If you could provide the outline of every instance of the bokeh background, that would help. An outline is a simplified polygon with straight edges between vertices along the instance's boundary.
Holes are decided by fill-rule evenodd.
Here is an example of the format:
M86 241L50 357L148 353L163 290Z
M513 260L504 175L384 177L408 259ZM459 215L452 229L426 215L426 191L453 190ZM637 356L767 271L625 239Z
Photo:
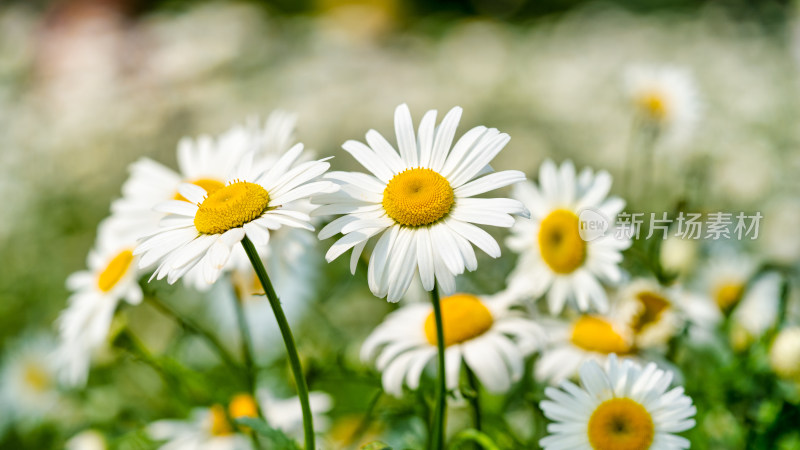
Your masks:
M44 1L4 0L0 6L0 349L5 354L31 336L54 333L53 323L69 295L63 283L68 274L83 269L100 220L108 215L110 202L119 196L130 163L144 155L174 167L176 142L183 136L215 135L245 118L281 109L298 113L298 139L321 155L334 155L333 168L357 167L339 146L347 139L360 139L370 127L392 136L392 112L397 103L408 102L416 119L427 109L465 108L460 131L481 123L511 134L511 142L493 165L524 170L533 177L545 158L604 169L621 179L631 132L632 114L624 95L623 71L634 63L669 64L686 67L694 77L702 102L701 118L690 140L657 148L653 197L628 209L671 211L677 203L697 211L760 211L764 216L760 239L746 244L766 260L796 268L800 249L800 13L794 1L748 1L634 0L610 2L509 0L362 0L191 1L83 0ZM8 426L0 438L2 448L60 448L65 439L89 426L106 431L114 447L146 448L138 426L182 409L156 398L161 381L146 369L124 361L95 375L87 391L75 394L59 419L27 426ZM301 346L311 368L322 374L314 386L337 383L322 367L351 352L392 306L370 296L362 279L352 280L339 260L322 275L339 284L339 298L331 298L329 286L320 282L316 310L307 320L315 324L324 318L331 327L301 326L310 335ZM738 417L721 414L697 431L698 448L744 448L747 433ZM369 405L369 384L339 387L334 417L348 417ZM505 257L498 263L464 281L482 291L499 290L513 260ZM151 343L172 336L174 325L164 320ZM323 352L314 346L321 341L339 342ZM724 428L736 424L730 437ZM613 192L625 196L616 183Z

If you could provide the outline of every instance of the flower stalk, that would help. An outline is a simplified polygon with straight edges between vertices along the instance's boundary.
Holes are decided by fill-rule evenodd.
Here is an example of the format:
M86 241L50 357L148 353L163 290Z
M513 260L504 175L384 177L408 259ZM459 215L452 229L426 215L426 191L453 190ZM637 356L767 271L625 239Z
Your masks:
M431 298L436 326L437 344L437 377L435 407L432 420L431 433L429 444L430 450L439 450L444 448L444 437L446 406L445 360L444 334L441 308L438 288L435 284L431 294Z

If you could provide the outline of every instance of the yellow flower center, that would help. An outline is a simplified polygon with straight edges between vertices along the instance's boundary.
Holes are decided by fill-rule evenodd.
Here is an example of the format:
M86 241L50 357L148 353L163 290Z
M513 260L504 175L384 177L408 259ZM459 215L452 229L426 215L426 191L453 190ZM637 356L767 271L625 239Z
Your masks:
M30 362L25 365L23 377L26 384L35 391L42 392L48 389L51 385L51 378L46 369L40 365L33 362Z
M431 169L423 168L412 168L404 171L394 176L387 185L383 193L382 205L388 216L400 224L407 226L422 226L431 224L443 218L451 209L454 203L454 192L447 179Z
M258 277L254 271L250 270L249 272L242 273L239 271L235 271L232 276L233 286L235 294L240 301L244 301L252 299L255 296L265 296L265 291Z
M213 436L225 436L233 433L233 429L226 416L224 406L215 403L210 409L211 423L211 427L210 431Z
M549 214L541 223L538 235L538 241L542 257L546 264L555 272L561 274L571 273L583 264L586 254L586 243L581 237L579 231L579 217L571 211L563 209L558 209Z
M232 419L237 419L247 417L255 418L258 417L258 408L253 396L243 393L234 396L229 405L229 414Z
M468 294L455 294L440 300L444 340L444 345L448 346L466 341L481 335L490 329L493 323L492 314L479 298ZM428 342L432 345L437 345L437 338L435 318L432 311L425 321L424 328Z
M203 234L221 234L231 229L239 227L261 216L268 206L270 198L268 192L258 184L241 181L237 181L221 188L210 194L199 204L199 208L195 216L194 223L197 230Z
M576 320L573 326L571 337L571 342L575 345L585 350L607 354L613 353L620 354L625 354L631 351L631 346L629 342L615 330L611 323L601 318L587 315L583 316Z
M668 113L668 104L667 100L661 92L657 90L651 90L640 94L636 100L637 108L648 118L655 121L661 121L665 119Z
M745 287L743 283L735 282L728 282L720 285L716 290L714 298L720 310L727 312L733 308L741 299Z
M639 313L634 319L632 323L632 327L637 334L647 326L660 320L662 313L669 308L671 302L662 295L648 291L642 291L637 294L636 297L643 307Z
M129 250L123 250L114 257L100 274L97 281L98 287L102 292L106 293L112 290L115 286L123 277L127 272L133 260L133 252Z
M612 398L601 403L592 414L588 423L588 434L589 442L595 450L643 450L649 448L653 441L654 435L654 425L650 413L640 404L628 398Z
M201 178L193 180L187 182L203 188L207 193L209 195L218 190L224 187L224 183L216 179L208 178ZM173 198L176 200L189 201L178 192L176 192Z

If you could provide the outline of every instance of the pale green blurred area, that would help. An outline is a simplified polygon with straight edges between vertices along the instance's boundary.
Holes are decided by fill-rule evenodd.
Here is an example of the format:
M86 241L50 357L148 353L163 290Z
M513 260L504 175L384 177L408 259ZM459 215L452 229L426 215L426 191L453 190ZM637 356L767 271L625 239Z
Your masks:
M459 134L477 124L495 127L511 135L511 141L492 166L521 169L535 179L540 162L547 158L610 171L618 180L623 172L633 116L623 94L622 73L631 63L667 63L687 67L696 80L704 108L695 135L685 144L657 149L653 199L633 207L661 212L685 201L696 211L761 211L765 216L760 240L750 244L768 259L792 264L800 258L800 70L800 15L778 30L732 19L727 11L710 6L691 11L640 15L609 6L587 5L562 15L512 23L487 18L421 19L412 25L399 23L402 8L391 2L323 7L309 15L273 16L251 3L207 3L132 17L99 5L48 16L23 4L0 5L0 251L0 346L26 331L50 330L68 295L63 283L67 275L83 268L97 225L120 192L129 164L144 155L174 167L176 142L183 136L214 135L254 114L263 117L276 108L298 113L298 139L321 156L334 155L333 168L361 169L339 146L347 139L360 139L373 127L393 141L392 112L397 104L408 103L416 121L428 109L439 109L440 117L455 104L465 108ZM352 302L366 315L373 307L376 317L362 321L345 314L335 320L352 320L358 335L389 308L360 297ZM122 390L155 385L152 374L134 366ZM98 402L106 415L121 407L113 394L92 391L86 403ZM470 282L486 281L483 290L500 289L503 280L477 273ZM153 345L173 331L150 324L153 334ZM507 272L511 262L505 258L493 273ZM730 419L722 409L717 418L722 429ZM613 193L625 196L616 183Z

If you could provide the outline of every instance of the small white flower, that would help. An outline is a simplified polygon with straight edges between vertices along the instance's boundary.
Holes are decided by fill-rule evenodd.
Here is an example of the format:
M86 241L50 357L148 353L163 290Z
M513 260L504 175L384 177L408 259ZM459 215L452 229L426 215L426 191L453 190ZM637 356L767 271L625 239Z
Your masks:
M133 253L141 256L140 267L146 267L156 262L160 262L152 277L159 279L166 277L169 283L175 282L196 266L200 266L205 283L211 284L216 281L228 262L235 246L246 236L258 247L268 246L271 231L284 226L314 230L309 217L298 202L316 194L332 192L337 189L335 184L325 181L314 181L330 167L326 160L310 161L294 165L303 152L303 144L297 144L284 154L265 173L254 167L252 152L245 154L236 170L226 181L225 185L211 192L196 184L183 183L177 188L184 200L171 200L157 205L157 210L170 214L161 221L159 230L141 241Z
M60 338L60 345L55 356L63 382L70 385L80 385L85 384L88 374L92 353L104 344L117 306L122 300L134 305L141 303L143 294L138 282L141 272L137 267L137 258L133 253L136 242L132 235L122 232L120 223L112 217L102 222L98 228L98 237L94 248L90 252L87 259L88 270L76 272L68 277L67 286L73 293L68 300L68 305L57 320Z
M81 432L70 438L65 444L65 450L106 450L108 447L104 435L98 431L89 429Z
M566 380L559 389L548 387L545 392L548 399L541 402L540 406L546 417L554 422L547 426L548 436L540 440L540 445L546 450L583 450L660 449L665 450L689 448L691 442L675 434L695 427L693 416L697 413L691 398L685 395L682 386L668 390L672 379L672 374L659 369L652 362L643 368L629 360L618 361L616 355L611 355L605 369L592 360L587 362L579 368L582 388Z
M462 110L456 106L447 113L440 125L436 127L436 110L428 111L422 119L416 136L408 107L404 103L395 109L395 126L399 152L378 132L371 130L366 134L367 145L350 139L342 146L371 173L331 172L326 176L342 185L340 192L334 195L315 197L312 201L321 205L314 215L343 214L320 231L319 238L325 239L340 233L344 235L327 251L326 260L331 261L353 247L350 263L353 274L360 256L371 237L380 235L369 261L368 274L369 286L374 295L396 302L405 294L417 270L425 290L431 291L437 283L445 295L455 292L455 276L478 267L473 245L495 258L500 257L500 248L495 239L475 224L509 227L514 223L514 215L528 216L528 212L519 201L503 198L472 198L477 195L525 180L524 173L514 170L485 174L492 170L488 165L510 139L507 134L481 126L469 130L451 147Z
M800 327L794 326L781 330L775 338L769 350L769 358L771 367L775 373L784 378L800 381Z
M509 280L509 289L523 296L538 298L546 293L551 314L560 313L567 302L573 303L582 312L592 307L602 312L608 311L607 295L600 282L611 284L618 283L622 276L619 264L622 260L621 251L629 247L631 242L627 235L615 232L614 221L618 213L624 208L625 202L617 197L607 197L612 181L611 176L605 171L594 173L588 168L576 175L573 163L566 160L559 169L552 161L548 160L541 165L538 186L532 183L524 183L514 186L514 194L531 212L531 220L517 220L507 241L509 248L521 254L518 263ZM584 211L590 211L608 221L608 229L598 238L584 240L580 232L583 221L578 216Z
M445 376L448 389L457 389L462 361L473 371L483 386L490 392L505 392L522 376L524 357L536 350L544 339L543 330L534 322L515 314L504 300L482 298L468 294L455 294L441 300L445 353ZM376 368L383 373L382 382L386 392L398 397L402 395L404 383L413 391L419 387L421 374L430 361L436 358L437 344L435 321L431 304L410 304L391 314L367 339L362 347L361 356L363 360L375 360Z
M636 65L628 68L624 75L625 91L633 109L639 118L657 127L659 131L664 133L665 138L675 143L681 142L690 136L699 119L701 106L694 80L688 70L684 68L671 66L652 66Z
M194 410L189 420L161 420L150 424L147 428L148 434L157 441L167 441L159 448L173 450L250 450L252 446L250 438L237 426L231 423L228 418L235 419L247 417L258 418L258 407L262 411L268 426L281 430L293 437L299 437L302 433L303 416L299 398L277 399L264 389L259 389L257 393L259 403L257 408L254 398L248 394L238 394L232 398L227 409L218 403L209 408L201 408ZM318 431L324 431L328 425L327 419L324 415L332 408L332 400L326 393L312 392L308 396L315 426Z
M34 425L58 412L58 403L61 398L58 388L57 369L51 356L56 343L48 336L39 336L23 337L8 347L0 367L0 433L6 421L25 427Z
M774 325L778 317L780 304L782 277L779 273L769 272L763 274L754 280L747 288L740 303L732 314L732 318L736 325L741 327L746 331L750 338L757 338L761 336Z

